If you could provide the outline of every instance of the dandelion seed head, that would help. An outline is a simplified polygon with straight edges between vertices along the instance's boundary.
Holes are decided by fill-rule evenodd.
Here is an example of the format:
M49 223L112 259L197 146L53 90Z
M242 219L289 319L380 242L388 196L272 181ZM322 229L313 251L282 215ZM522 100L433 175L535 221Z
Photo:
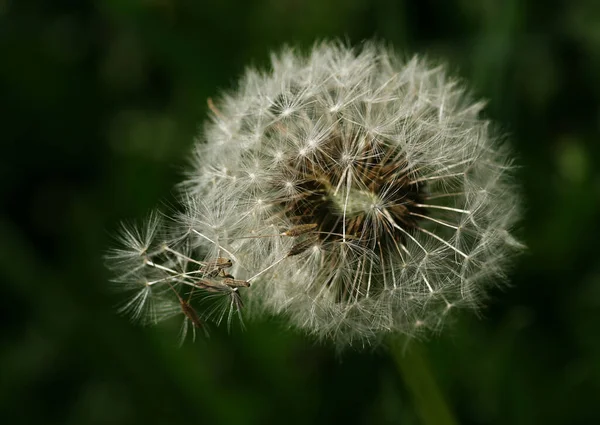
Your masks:
M230 319L239 313L256 317L267 314L285 314L291 326L342 345L372 343L393 332L414 335L441 328L450 313L459 308L479 308L488 289L504 280L509 257L523 247L511 233L519 215L519 196L511 176L512 163L504 142L493 133L487 120L479 118L483 103L472 99L463 83L449 75L443 66L434 66L419 56L406 60L378 43L367 43L357 50L335 42L322 42L306 55L288 48L273 56L269 73L248 69L235 90L210 103L211 115L196 146L194 166L181 186L184 211L166 233L167 252L147 254L159 224L151 217L143 234L125 229L121 240L129 249L114 252L117 263L141 256L160 257L165 267L148 270L176 283L184 294L209 292L220 303L197 313L202 318ZM135 316L143 313L139 306L149 295L142 289L129 307ZM234 262L226 272L213 265L210 258L230 257ZM249 283L242 288L227 286L234 280ZM136 279L147 269L137 264Z

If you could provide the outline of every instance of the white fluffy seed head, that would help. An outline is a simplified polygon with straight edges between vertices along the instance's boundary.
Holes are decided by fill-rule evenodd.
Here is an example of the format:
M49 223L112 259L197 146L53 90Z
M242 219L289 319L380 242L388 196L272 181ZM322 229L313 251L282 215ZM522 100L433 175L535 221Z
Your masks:
M377 341L388 333L419 334L426 330L439 329L450 312L458 307L478 308L488 288L502 280L510 254L522 247L510 233L519 213L518 193L511 179L511 161L503 144L490 133L489 122L478 117L484 103L471 100L461 82L448 76L443 67L433 67L418 56L406 61L381 45L370 43L357 50L332 41L316 45L307 56L287 48L273 57L271 72L248 70L236 89L210 105L211 117L195 150L195 166L182 186L185 212L160 243L166 249L150 255L146 235L126 231L124 241L145 260L131 276L138 280L146 268L161 287L170 286L165 294L193 299L205 293L221 297L224 303L197 312L206 319L231 319L233 312L251 315L284 314L291 325L322 338L331 338L341 345ZM231 258L231 268L210 271L211 258ZM224 275L252 284L234 291ZM133 294L138 301L147 295L147 284ZM166 264L161 270L153 255ZM220 289L207 288L206 280Z

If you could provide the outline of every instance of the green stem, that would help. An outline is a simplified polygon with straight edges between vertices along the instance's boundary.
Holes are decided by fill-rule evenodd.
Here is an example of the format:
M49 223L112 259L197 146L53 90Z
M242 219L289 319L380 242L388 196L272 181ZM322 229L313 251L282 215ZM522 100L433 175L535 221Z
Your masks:
M391 353L407 387L412 396L415 406L416 411L423 425L456 425L457 423L438 385L430 368L425 349L416 342L411 342L410 347L406 349L401 340L396 340L390 345Z

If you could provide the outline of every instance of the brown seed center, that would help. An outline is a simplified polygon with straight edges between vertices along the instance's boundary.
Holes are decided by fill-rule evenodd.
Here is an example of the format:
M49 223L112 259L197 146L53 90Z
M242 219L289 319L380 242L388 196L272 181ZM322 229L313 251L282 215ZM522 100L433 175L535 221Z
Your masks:
M319 237L324 240L336 240L346 236L351 237L367 247L376 242L386 245L395 241L404 241L408 232L412 232L417 224L418 215L423 215L427 212L421 207L416 206L423 203L424 188L422 183L416 182L404 155L390 145L378 143L376 147L369 142L361 150L350 155L344 149L344 145L339 138L333 138L322 149L311 157L288 164L288 168L296 177L298 191L296 195L283 199L281 203L286 215L297 224L314 223L318 225Z

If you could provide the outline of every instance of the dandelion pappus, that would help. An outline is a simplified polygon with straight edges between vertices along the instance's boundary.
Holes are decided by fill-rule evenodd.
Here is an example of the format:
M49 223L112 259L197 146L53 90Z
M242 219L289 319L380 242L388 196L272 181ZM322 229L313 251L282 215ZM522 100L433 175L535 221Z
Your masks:
M165 317L171 305L179 314L179 308L163 281L169 280L186 300L190 285L194 292L193 305L201 319L219 322L246 308L254 316L279 314L284 308L289 324L319 338L331 338L341 346L367 344L383 340L388 333L413 335L441 325L454 307L479 308L488 288L506 276L507 258L524 247L511 235L520 215L519 190L512 177L513 159L487 119L480 114L485 102L473 100L468 89L441 66L419 57L405 58L380 42L367 42L357 49L339 42L321 42L307 55L288 48L273 57L271 71L248 71L235 89L217 101L207 100L210 117L195 151L195 166L182 184L182 207L173 224L159 225L155 215L142 229L124 227L120 240L125 247L112 251L110 260L124 291L136 290L126 309L135 316ZM188 301L180 304L187 321L194 320ZM244 308L242 298L247 295L249 301Z

